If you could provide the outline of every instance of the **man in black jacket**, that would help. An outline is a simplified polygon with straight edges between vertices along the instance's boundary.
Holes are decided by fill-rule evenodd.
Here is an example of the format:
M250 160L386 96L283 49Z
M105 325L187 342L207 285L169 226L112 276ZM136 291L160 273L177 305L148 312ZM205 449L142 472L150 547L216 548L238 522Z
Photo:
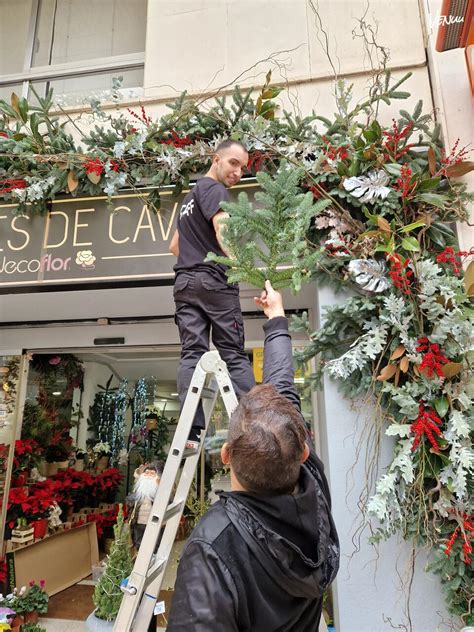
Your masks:
M206 513L189 538L180 562L167 632L317 632L321 615L323 594L336 575L339 563L339 543L330 511L329 491L322 464L311 445L301 414L300 403L294 384L291 340L280 294L266 281L266 290L256 301L263 309L269 320L265 323L264 384L255 387L242 398L230 421L228 441L222 448L222 461L230 466L232 491L220 494L220 500Z

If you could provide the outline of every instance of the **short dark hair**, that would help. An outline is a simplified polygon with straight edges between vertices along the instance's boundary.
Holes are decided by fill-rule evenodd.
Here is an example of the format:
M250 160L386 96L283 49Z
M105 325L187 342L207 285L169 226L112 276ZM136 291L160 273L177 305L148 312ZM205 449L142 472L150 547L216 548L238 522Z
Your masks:
M247 491L267 495L287 494L292 492L298 480L302 455L304 451L306 436L306 430L301 414L290 401L269 384L255 386L251 391L241 398L239 404L230 419L228 439L229 453L232 468L238 480Z
M237 145L247 153L248 153L248 151L244 144L240 141L239 140L227 139L227 140L220 142L217 146L215 150L215 153L219 153L220 151L225 150L229 148L234 145Z

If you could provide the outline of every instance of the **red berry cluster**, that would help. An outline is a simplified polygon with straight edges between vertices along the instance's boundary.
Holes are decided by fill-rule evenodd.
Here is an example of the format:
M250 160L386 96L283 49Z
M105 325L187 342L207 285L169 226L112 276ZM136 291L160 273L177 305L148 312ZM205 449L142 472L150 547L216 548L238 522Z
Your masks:
M96 159L90 159L84 163L84 167L87 175L93 173L101 177L105 169L104 164L99 158ZM119 168L119 164L115 161L111 159L110 163L110 171L118 172Z
M252 171L255 173L259 171L262 164L267 156L266 152L258 151L260 150L255 150L249 154L249 159L246 167L248 171Z
M440 450L435 435L440 436L441 434L440 426L442 422L433 408L424 408L424 404L420 401L419 406L419 412L417 417L409 429L415 434L415 436L411 450L415 451L424 435L427 437L433 449L437 452Z
M5 179L1 185L0 193L6 193L10 192L14 189L22 189L26 188L27 184L25 180L21 179Z
M410 259L408 258L403 262L402 257L396 253L387 256L387 260L392 265L388 273L395 287L407 295L411 295L410 283L410 279L413 275L412 269L408 267L410 263Z
M468 251L460 251L456 252L451 246L447 246L442 252L437 255L436 260L439 263L444 263L449 265L452 267L454 274L459 275L462 269L462 259L467 257L474 256L474 250Z
M101 160L97 158L98 159L90 159L84 163L84 167L87 175L93 173L99 176L101 176L104 170L104 166Z
M420 371L424 371L428 378L432 378L435 372L439 377L443 378L444 376L442 372L442 364L448 363L449 361L441 352L438 344L431 344L426 336L422 338L418 339L418 345L415 351L424 353L424 355L420 367L419 366Z
M404 164L401 168L400 177L396 180L395 188L401 192L403 200L407 198L412 195L411 194L416 186L416 181L411 181L412 176L412 172L408 164Z
M331 160L340 160L342 161L348 158L349 154L348 155L347 147L334 147L326 136L322 136L323 143L326 145L322 149L324 154Z
M457 164L461 163L469 154L471 150L467 150L467 145L460 149L458 149L460 139L458 138L455 143L448 156L443 149L442 152L442 158L441 160L442 168L438 171L438 175L447 175L447 167Z
M143 105L140 107L141 111L141 115L139 115L129 108L127 108L127 111L136 119L147 126L147 127L151 125L152 123L152 119L146 113L144 106Z
M170 130L171 138L169 139L158 141L162 144L172 145L176 148L181 148L187 145L193 144L193 140L187 135L181 138L173 129Z
M384 131L385 141L383 146L387 152L385 156L386 159L391 159L396 160L405 154L413 146L410 144L406 144L402 147L399 147L400 142L404 140L410 133L413 127L413 122L406 125L400 130L398 125L394 118L392 120L392 127L391 131Z
M470 540L474 539L474 523L473 518L465 514L463 516L463 526L462 531L460 526L457 527L451 536L445 548L445 553L448 557L451 555L452 549L460 533L462 534L463 543L462 547L463 555L463 562L466 564L471 564L472 560L472 554L473 548Z

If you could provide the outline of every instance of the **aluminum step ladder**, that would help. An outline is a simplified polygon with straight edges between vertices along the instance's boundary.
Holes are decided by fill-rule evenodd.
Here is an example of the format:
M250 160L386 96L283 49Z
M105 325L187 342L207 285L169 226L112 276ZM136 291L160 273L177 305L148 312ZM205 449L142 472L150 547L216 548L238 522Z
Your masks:
M150 623L181 518L192 483L204 442L204 439L216 401L218 392L220 391L228 416L234 411L238 402L225 363L220 357L218 351L209 351L202 356L194 372L180 416L150 515L128 584L121 588L124 594L113 632L146 632ZM200 400L204 409L205 427L197 450L186 451L185 447ZM156 555L154 555L161 532L162 536Z

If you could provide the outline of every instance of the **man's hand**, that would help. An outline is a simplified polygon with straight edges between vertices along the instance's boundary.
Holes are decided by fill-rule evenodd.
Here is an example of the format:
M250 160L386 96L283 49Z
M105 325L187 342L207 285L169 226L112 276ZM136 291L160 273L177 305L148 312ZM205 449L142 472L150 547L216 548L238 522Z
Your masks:
M259 297L253 297L257 305L262 308L268 319L271 319L280 316L285 316L282 297L278 291L274 290L269 280L265 281L265 291L264 289Z

